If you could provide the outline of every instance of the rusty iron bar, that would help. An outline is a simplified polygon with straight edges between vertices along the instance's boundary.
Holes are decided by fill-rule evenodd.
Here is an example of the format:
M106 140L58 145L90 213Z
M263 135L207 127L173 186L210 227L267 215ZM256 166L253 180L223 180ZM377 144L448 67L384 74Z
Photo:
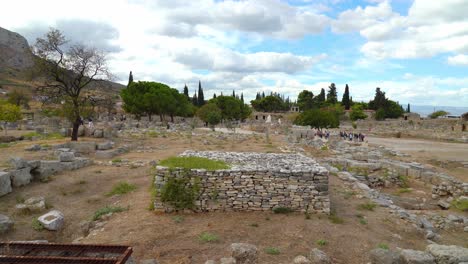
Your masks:
M29 264L43 263L54 264L125 264L133 252L132 248L128 246L116 245L77 244L33 243L23 242L0 242L0 248L6 248L5 255L0 255L0 263ZM118 254L118 256L105 258L79 257L81 255L88 253L109 253ZM63 256L38 256L42 252L58 252ZM26 250L26 252L15 254L15 250ZM65 258L66 254L72 254ZM30 253L38 254L35 256Z

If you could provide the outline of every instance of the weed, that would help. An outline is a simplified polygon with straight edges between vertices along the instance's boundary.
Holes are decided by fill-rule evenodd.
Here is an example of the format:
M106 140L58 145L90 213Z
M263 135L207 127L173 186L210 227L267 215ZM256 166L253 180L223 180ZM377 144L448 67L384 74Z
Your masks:
M85 180L81 180L77 182L79 183L78 184L82 185L87 183L87 181Z
M117 159L113 159L112 162L113 163L121 163L122 161L122 159L120 158L115 158Z
M466 199L460 199L452 201L452 205L456 208L461 211L467 212L468 210L468 200Z
M400 194L404 193L408 193L412 191L412 189L410 188L401 188L396 192Z
M366 203L358 205L358 207L356 207L360 210L374 211L374 210L377 205L378 204L376 204L372 202L366 202Z
M345 191L343 194L344 199L346 199L346 200L350 198L355 195L356 195L356 192L354 191Z
M359 221L359 223L363 225L367 225L368 223L366 219L362 218L360 218Z
M14 144L8 143L0 143L0 148L7 148L13 145Z
M172 217L172 220L176 223L180 223L184 221L184 217L182 216L176 216Z
M157 138L159 134L155 131L151 131L147 133L149 137L156 138Z
M23 197L24 196L18 195L14 198L16 199L16 203L24 203L25 202L25 198Z
M193 209L195 206L195 199L199 196L200 188L200 179L196 178L192 181L189 175L185 174L183 178L169 177L167 181L164 185L161 190L161 202L167 202L171 205L177 209Z
M37 231L41 231L45 229L41 222L36 218L34 218L32 222L32 228Z
M219 241L219 237L215 234L207 232L204 232L199 235L199 241L206 243L211 243Z
M107 206L97 210L94 214L92 218L93 221L99 220L102 216L111 213L117 213L122 212L128 210L128 207L127 209L122 207L116 206L118 207Z
M343 224L344 222L345 221L341 218L337 216L335 212L332 212L328 217L329 220L334 224Z
M252 227L258 227L260 226L256 223L253 223L249 225Z
M265 253L272 255L279 255L281 253L279 249L274 247L269 247L265 248Z
M401 183L400 182L400 187L404 188L408 188L409 186L409 180L407 176L402 175L398 175L398 178Z
M117 184L116 184L110 192L106 194L106 196L121 195L134 191L136 188L137 187L133 184L130 184L126 182L121 182Z
M171 168L175 168L196 169L217 170L226 169L230 168L225 162L216 160L211 160L206 158L198 157L171 157L160 162L160 166L165 166Z
M102 172L102 170L97 170L95 171L94 172L94 173L99 174L103 173Z
M321 148L322 151L326 151L330 149L329 148L327 145L323 145Z
M377 247L382 249L387 250L389 249L389 246L385 243L379 243L377 246Z
M316 244L320 246L324 246L329 243L327 242L329 241L327 241L323 239L320 239L316 241Z
M268 217L265 217L266 222L267 221L270 221L271 219L271 218L267 216Z
M287 207L276 207L272 209L275 214L288 214L293 212L293 210L291 208Z

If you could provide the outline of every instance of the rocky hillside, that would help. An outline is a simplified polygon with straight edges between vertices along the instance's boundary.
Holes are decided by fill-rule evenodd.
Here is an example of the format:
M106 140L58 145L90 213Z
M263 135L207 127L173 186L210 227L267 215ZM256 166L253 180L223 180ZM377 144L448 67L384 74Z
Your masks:
M33 82L37 84L40 76L33 76L32 71L34 64L34 57L25 38L19 34L0 27L0 93L13 89L24 89L28 92L34 93L34 87ZM117 94L124 86L120 84L112 82L106 82L90 87L93 89Z
M9 31L5 29L0 27L0 71L4 72L10 70L24 70L34 65L33 56L29 48L27 40L22 36L17 33Z

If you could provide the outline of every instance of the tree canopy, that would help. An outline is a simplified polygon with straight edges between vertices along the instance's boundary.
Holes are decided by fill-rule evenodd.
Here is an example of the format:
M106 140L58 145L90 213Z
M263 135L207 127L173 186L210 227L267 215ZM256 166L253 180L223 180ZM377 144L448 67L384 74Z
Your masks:
M279 112L288 111L290 108L291 104L288 97L285 100L284 96L274 93L270 94L272 95L266 96L260 96L260 99L252 100L251 103L252 107L257 111L266 112Z

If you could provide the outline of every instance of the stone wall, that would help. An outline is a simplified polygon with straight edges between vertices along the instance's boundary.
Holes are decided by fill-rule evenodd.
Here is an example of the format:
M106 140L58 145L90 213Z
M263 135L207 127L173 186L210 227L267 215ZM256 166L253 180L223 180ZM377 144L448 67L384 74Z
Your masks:
M193 179L198 178L200 186L200 194L195 203L200 211L267 211L279 207L286 207L295 211L330 214L330 204L328 192L328 172L325 168L320 166L313 160L302 155L292 154L229 153L209 152L187 153L183 155L209 157L224 160L232 165L231 169L211 171L196 169L185 171L179 168L170 170L166 167L157 166L154 184L159 193L169 177L187 177L187 175ZM160 197L156 197L155 210L172 211L169 205L161 202Z

